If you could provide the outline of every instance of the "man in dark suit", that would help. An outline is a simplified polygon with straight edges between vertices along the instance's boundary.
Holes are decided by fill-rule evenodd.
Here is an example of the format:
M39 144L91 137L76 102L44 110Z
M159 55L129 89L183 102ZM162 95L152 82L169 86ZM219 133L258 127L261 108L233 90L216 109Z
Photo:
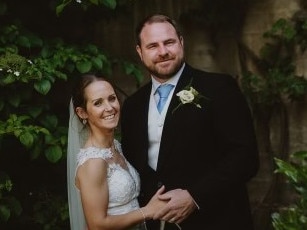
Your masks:
M136 49L142 61L151 75L151 81L125 100L122 110L122 121L121 125L123 150L127 158L137 169L141 177L141 194L139 198L141 204L145 204L161 185L165 185L167 190L160 198L168 201L167 206L155 215L155 220L147 220L147 230L174 229L193 230L197 229L212 230L252 230L253 226L246 183L256 174L259 164L257 145L253 124L249 108L236 82L230 75L205 72L193 68L184 61L184 51L183 38L174 21L163 15L154 15L145 19L136 29L137 43ZM159 90L164 85L170 85L167 99L163 108L157 108L162 95Z

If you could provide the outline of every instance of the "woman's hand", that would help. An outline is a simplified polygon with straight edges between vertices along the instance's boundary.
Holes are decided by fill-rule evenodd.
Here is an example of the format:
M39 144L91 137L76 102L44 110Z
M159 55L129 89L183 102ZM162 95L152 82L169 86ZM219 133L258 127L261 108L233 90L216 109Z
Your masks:
M165 190L165 186L161 186L150 200L147 204L147 205L142 208L143 210L144 216L145 214L146 219L152 219L155 214L164 207L168 202L167 200L163 200L159 198L160 194L161 196Z

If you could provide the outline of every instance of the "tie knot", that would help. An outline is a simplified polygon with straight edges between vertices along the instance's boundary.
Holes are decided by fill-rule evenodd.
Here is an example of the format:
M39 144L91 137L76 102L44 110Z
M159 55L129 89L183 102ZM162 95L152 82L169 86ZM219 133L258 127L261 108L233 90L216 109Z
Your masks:
M160 85L157 89L158 95L159 93L160 98L167 98L170 92L174 86L175 85L169 84L163 84L165 85Z

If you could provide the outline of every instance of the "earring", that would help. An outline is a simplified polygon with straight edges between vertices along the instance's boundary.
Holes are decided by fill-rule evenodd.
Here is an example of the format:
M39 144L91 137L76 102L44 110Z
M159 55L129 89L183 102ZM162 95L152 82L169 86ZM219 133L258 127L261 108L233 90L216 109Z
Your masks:
M83 126L84 125L88 124L87 123L87 119L82 119Z

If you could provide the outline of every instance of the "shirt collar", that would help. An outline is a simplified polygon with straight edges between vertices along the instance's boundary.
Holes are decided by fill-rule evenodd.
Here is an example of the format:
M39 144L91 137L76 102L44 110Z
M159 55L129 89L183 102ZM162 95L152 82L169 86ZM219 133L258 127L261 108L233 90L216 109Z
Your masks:
M182 66L177 73L165 82L161 84L161 83L156 80L151 76L152 82L152 89L154 90L151 90L155 93L157 88L161 85L164 84L171 84L175 86L176 86L182 73L185 66L185 64L184 62Z

